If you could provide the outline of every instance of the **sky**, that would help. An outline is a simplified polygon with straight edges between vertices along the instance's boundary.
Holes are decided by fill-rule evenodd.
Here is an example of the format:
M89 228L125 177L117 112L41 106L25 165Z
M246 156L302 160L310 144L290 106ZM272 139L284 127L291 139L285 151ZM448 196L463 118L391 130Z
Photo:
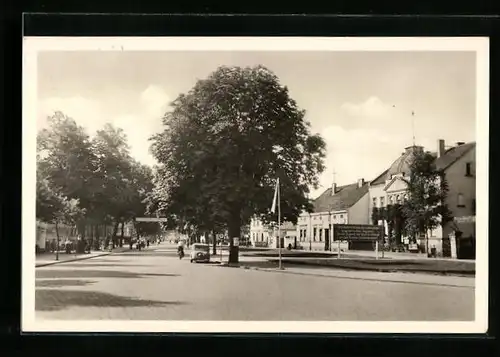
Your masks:
M373 180L396 160L405 147L412 145L414 134L416 144L435 152L438 139L444 139L447 145L476 140L476 52L362 52L301 51L287 52L242 52L220 51L203 52L159 51L142 52L134 51L46 51L38 53L37 81L38 112L37 129L46 128L46 118L58 110L71 117L87 129L91 136L106 123L112 123L126 132L133 157L146 164L152 165L156 163L149 151L148 137L162 131L161 117L179 94L186 92L200 79L205 78L220 65L248 66L263 65L272 70L289 89L291 97L296 100L299 107L306 110L306 118L311 124L311 131L322 135L327 144L326 169L320 176L320 187L310 193L314 199L335 181L338 185L351 184L362 178L368 181Z

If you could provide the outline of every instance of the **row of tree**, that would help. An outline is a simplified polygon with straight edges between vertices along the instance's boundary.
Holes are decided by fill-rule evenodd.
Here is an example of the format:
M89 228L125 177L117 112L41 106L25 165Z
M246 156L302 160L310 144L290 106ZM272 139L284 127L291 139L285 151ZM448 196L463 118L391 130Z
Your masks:
M76 226L81 237L98 238L103 226L113 226L112 239L113 246L118 243L122 244L123 240L117 240L118 229L121 223L121 237L123 238L124 225L138 216L143 216L147 207L147 201L152 193L153 185L152 179L153 175L151 168L134 160L130 155L126 136L122 130L107 123L92 139L81 126L62 112L57 112L48 119L48 128L39 131L37 141L37 196L36 215L38 220L54 224L59 238L58 225L62 223ZM150 225L139 225L137 231L157 228Z
M453 217L446 203L448 191L448 183L443 171L438 169L435 164L435 158L430 152L415 151L410 167L410 177L401 179L407 184L407 198L402 202L388 205L380 208L374 207L372 211L372 222L375 226L380 220L387 223L389 243L391 247L398 244L403 236L408 237L413 244L420 237L425 237L425 251L429 252L428 241L430 231L451 221Z

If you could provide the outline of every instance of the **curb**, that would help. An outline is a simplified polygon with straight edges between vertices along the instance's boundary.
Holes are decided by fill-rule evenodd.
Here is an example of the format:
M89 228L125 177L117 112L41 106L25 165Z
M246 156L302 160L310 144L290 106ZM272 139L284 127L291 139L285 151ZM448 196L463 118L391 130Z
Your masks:
M462 271L450 272L423 270L422 271L416 270L381 269L369 269L357 267L346 267L327 265L321 265L302 263L297 264L288 262L289 265L305 265L329 268L337 270L343 270L350 271L348 270L387 273L395 273L418 274L461 277L475 277L475 272ZM336 277L324 274L308 273L286 271L286 268L280 270L278 267L274 268L266 268L254 267L243 265L230 265L227 263L222 264L217 264L212 266L221 267L238 268L248 270L253 270L269 272L281 272L291 274L311 276L332 277ZM286 265L286 261L282 263Z
M35 268L43 267L48 266L66 263L69 262L73 262L78 261L91 259L99 257L107 256L113 254L112 252L106 252L108 253L103 253L91 256L87 256L76 258L65 260L61 260L45 263L35 264Z
M242 265L238 266L234 265L227 265L227 262L226 265L215 265L221 267L221 266L251 270L260 271L270 273L282 273L294 275L305 276L311 276L327 278L332 278L354 280L377 281L392 283L406 284L427 285L436 286L436 285L449 287L462 288L467 288L474 289L474 287L467 286L455 284L439 284L426 282L410 281L387 279L368 278L358 277L338 276L332 275L312 273L308 273L293 271L288 271L284 267L281 271L278 267L274 268L263 268L246 266Z
M429 274L433 275L454 276L476 276L476 271L459 270L453 271L429 270L406 269L376 268L367 268L356 266L349 266L321 264L312 264L307 262L295 261L283 261L284 264L295 265L299 265L328 268L335 269L361 271L379 272L386 273L402 273Z

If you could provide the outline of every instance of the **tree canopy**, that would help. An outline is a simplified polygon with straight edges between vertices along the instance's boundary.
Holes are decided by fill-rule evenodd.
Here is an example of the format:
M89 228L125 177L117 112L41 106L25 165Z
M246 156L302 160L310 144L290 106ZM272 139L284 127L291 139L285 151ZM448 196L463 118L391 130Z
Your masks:
M153 173L150 167L139 163L131 158L126 136L122 130L107 124L91 139L83 127L79 126L76 121L61 112L55 112L48 120L49 127L40 131L37 140L37 219L47 222L64 222L70 224L115 224L115 235L119 223L123 224L145 214L147 207L147 199L153 188Z
M307 195L310 186L318 187L318 174L324 171L325 143L321 136L310 134L310 125L305 119L305 113L290 96L287 87L282 85L274 73L262 66L244 68L223 66L214 71L208 78L198 81L191 90L175 99L171 105L172 109L163 117L164 131L152 137L152 151L160 166L156 192L166 215L174 215L179 219L198 226L209 227L215 222L223 222L229 230L231 252L229 261L237 261L237 250L233 249L232 237L240 237L240 225L256 214L266 220L270 219L269 212L275 181L279 177L281 184L281 204L282 220L295 222L303 209L310 209Z
M434 156L428 152L416 151L414 159L410 166L410 178L405 180L408 190L408 200L406 200L402 208L402 212L404 216L404 228L414 242L418 236L425 236L426 240L426 251L428 251L428 232L433 229L448 222L452 219L451 212L446 204L446 199L448 191L448 184L444 172L436 168Z

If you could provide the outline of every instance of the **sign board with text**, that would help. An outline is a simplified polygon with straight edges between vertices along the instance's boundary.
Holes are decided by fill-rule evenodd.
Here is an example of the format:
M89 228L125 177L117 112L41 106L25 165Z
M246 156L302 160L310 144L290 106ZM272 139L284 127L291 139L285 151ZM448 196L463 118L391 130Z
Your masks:
M463 216L459 217L454 217L454 222L457 223L475 223L475 216Z
M239 247L239 239L238 237L234 237L233 240L233 246L237 247L238 245Z
M335 241L377 241L383 237L383 226L371 225L344 224L343 224L336 224L332 227L334 228L334 233L333 231Z

